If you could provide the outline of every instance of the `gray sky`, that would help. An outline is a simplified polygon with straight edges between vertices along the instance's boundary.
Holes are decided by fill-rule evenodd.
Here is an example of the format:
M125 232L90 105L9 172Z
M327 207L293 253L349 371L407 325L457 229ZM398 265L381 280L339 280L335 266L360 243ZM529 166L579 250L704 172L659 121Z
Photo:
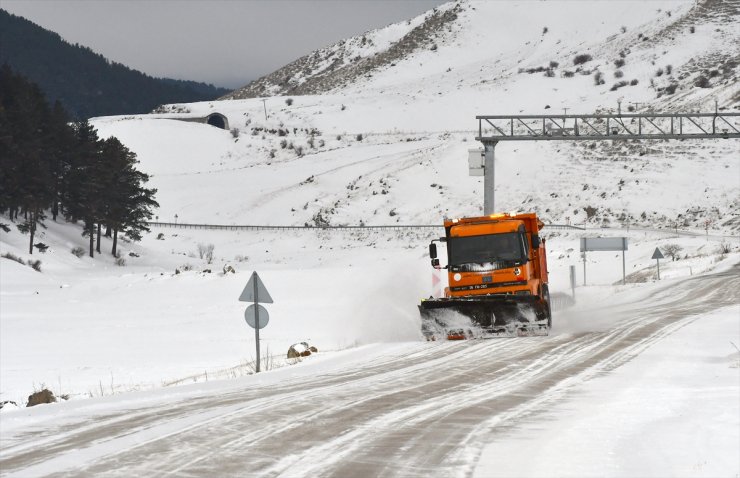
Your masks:
M11 13L21 16L45 28L56 32L69 42L84 45L112 60L154 76L201 81L232 88L241 86L315 49L368 30L413 17L444 2L440 0L271 0L2 0L0 6Z

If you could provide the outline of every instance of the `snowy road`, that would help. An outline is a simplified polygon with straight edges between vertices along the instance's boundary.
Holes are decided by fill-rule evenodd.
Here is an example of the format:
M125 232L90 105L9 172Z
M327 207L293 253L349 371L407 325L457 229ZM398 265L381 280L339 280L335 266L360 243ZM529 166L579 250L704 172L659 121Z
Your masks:
M78 405L65 417L53 414L25 429L3 434L0 473L4 476L358 476L471 476L482 450L492 439L506 434L524 420L534 419L552 404L568 399L568 393L585 381L615 369L667 335L696 320L707 310L737 304L740 287L740 266L708 276L698 276L655 290L639 303L609 306L609 326L598 331L558 332L548 337L461 342L405 344L392 353L368 358L362 365L266 384L220 394L180 395L169 390L160 391L160 399L122 402L125 406L107 407L93 400ZM564 317L569 323L586 322L594 311Z

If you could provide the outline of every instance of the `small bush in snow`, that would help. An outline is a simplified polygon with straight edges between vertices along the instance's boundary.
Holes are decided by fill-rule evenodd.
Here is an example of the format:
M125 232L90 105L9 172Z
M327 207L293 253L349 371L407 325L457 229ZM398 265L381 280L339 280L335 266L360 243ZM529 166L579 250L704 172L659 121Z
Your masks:
M342 104L340 109L342 110L340 111L344 111L346 109L346 105Z
M282 149L286 149L288 142L287 144L287 140L283 139L284 140L281 140L279 144Z
M121 266L121 267L126 265L126 261L125 258L121 257L117 257L115 261L115 263L117 266Z
M626 33L627 29L626 26L621 26L620 30L622 34L623 33Z
M575 73L573 71L564 70L561 74L563 77L568 78L574 77Z
M315 149L315 140L313 136L312 136L308 139L307 143L310 148Z
M432 45L430 49L432 50L430 51L436 51L437 49L438 48L436 43Z
M337 135L336 138L336 140L340 141L342 138L342 136L341 135Z
M674 261L680 257L680 253L683 249L683 247L677 244L668 244L663 247L663 252L668 256Z
M663 75L664 71L662 68L660 68L656 71L655 76L658 77L659 77Z
M575 56L573 61L574 65L578 65L583 64L593 59L591 55L589 54L580 54Z
M732 250L732 245L728 242L722 242L718 247L718 253L723 254L727 254L731 252Z
M616 83L610 88L610 91L615 91L620 88L628 85L628 82L626 81L620 81Z
M602 85L605 84L605 80L603 79L603 75L602 73L597 71L594 76L594 82L596 86Z
M158 233L157 237L155 238L158 240L164 240L165 236L164 233Z
M287 106L291 106L292 105L294 100L291 98L287 98L285 101L285 102Z
M666 75L671 75L672 73L672 65L668 64L670 65L666 65L665 70Z
M32 261L30 259L29 262L26 264L38 272L41 272L41 266L42 262L39 260Z
M273 159L276 157L276 151L275 149L271 149L269 152L269 156L272 160Z
M323 148L325 146L325 142L322 138L320 141L319 139L318 146L319 148Z
M23 265L25 265L26 264L24 260L20 258L9 252L2 254L2 256L1 257L9 259L17 262ZM83 253L84 255L84 250Z
M543 35L547 33L548 31L548 27L546 26L544 27L543 28L542 35L543 33Z
M617 78L622 78L624 75L622 71L620 70L616 70L614 73L614 77Z
M213 255L215 247L213 244L207 244L199 243L197 247L198 253L200 258L206 260L209 265L213 259Z
M294 149L297 156L302 157L304 154L304 150L303 146L296 146Z
M544 74L545 77L555 77L555 74L553 69L551 68L547 68Z
M639 83L638 79L633 79L630 81L630 85L633 86L637 85Z
M233 138L238 138L240 134L240 130L237 128L232 128L230 131L231 134Z
M695 26L690 26L689 28L689 32L693 34L694 32L695 34Z
M356 136L356 140L358 141L362 141L363 139L363 135L361 134L357 134Z
M560 64L556 61L550 61L549 63L549 67L552 68L557 68L559 65Z
M79 258L83 257L85 254L85 250L81 247L74 247L71 251L72 254Z
M614 59L614 63L617 68L620 68L624 66L625 65L625 61L623 58L619 58L615 60Z

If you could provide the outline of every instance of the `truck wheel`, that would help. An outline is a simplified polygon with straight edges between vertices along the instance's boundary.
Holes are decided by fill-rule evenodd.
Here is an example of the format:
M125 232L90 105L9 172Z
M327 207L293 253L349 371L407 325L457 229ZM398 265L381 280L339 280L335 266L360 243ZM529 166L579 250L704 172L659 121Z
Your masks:
M543 285L542 291L543 293L543 298L546 304L547 322L547 326L549 330L552 326L552 316L549 289L547 285Z

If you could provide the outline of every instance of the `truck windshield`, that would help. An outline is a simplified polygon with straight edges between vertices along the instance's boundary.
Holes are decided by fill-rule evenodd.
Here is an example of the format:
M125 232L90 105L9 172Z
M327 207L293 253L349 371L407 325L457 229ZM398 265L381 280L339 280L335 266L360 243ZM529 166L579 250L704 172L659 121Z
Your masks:
M502 268L500 263L519 263L525 262L526 256L522 234L518 233L502 233L489 235L458 237L449 237L447 246L450 266L454 269L465 270L469 268L464 266L479 266L475 268L494 269ZM512 264L504 267L514 267Z

